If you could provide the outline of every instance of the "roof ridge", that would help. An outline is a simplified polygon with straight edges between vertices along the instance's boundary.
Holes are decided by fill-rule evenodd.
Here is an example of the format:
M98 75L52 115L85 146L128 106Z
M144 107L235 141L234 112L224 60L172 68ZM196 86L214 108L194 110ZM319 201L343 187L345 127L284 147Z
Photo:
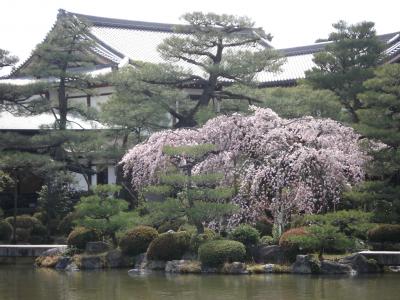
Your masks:
M316 52L322 51L324 50L326 45L327 45L333 42L331 41L325 41L323 42L315 43L307 45L290 47L277 49L277 50L282 52L286 56L291 56L308 54L312 54ZM392 43L394 43L397 39L396 37L395 41L391 41L395 36L399 34L400 32L391 32L393 33L388 33L377 35L378 39L382 42L387 44Z
M132 20L113 18L103 17L83 14L71 12L60 9L59 11L62 13L73 15L79 18L85 19L95 26L104 27L113 27L131 29L151 30L156 31L169 32L173 32L175 26L185 26L182 24L178 24L164 23L144 21Z

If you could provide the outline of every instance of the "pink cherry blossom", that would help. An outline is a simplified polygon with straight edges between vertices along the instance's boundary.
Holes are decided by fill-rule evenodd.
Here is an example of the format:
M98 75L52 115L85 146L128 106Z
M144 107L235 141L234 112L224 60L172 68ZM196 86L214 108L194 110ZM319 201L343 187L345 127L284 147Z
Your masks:
M202 128L194 129L166 130L154 134L146 141L133 147L122 159L124 174L131 179L132 186L138 190L149 184L157 183L159 172L168 168L170 158L161 151L165 145L177 146L211 143L218 149L193 168L194 173L220 172L224 174L223 183L237 187L237 193L231 201L239 206L239 212L230 218L229 224L234 225L241 222L253 223L261 216L267 214L272 216L276 225L281 229L288 223L293 214L315 213L331 208L340 201L342 191L347 187L356 184L364 178L364 165L370 159L362 150L359 143L359 136L352 129L332 120L307 117L295 119L283 119L271 110L252 106L253 115L234 114L230 116L220 116L210 120Z

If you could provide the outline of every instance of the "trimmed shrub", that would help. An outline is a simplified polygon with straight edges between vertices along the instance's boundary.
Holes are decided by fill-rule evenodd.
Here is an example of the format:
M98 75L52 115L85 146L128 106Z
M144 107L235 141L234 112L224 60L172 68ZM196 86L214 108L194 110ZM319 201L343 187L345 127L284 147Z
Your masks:
M87 242L91 242L100 240L98 235L95 231L82 227L76 227L69 235L67 239L67 242L68 246L77 248L81 250L84 250Z
M3 220L1 220L0 223L0 241L6 242L10 241L12 235L13 229L11 225L7 222Z
M324 252L331 253L342 253L346 250L354 247L354 240L348 237L336 227L331 225L313 225L309 227L308 226L307 231L310 234L293 236L288 237L288 241L294 245L297 246L300 251L311 252L318 250L319 254L323 255Z
M148 248L147 253L147 258L150 260L158 260L165 261L181 259L184 253L189 249L190 241L190 234L182 231L183 232L169 233L165 233L161 234L151 242Z
M206 242L216 239L218 235L217 234L216 232L210 229L206 228L203 234L194 234L191 236L190 243L190 251L194 252L192 253L197 253L200 246Z
M41 225L41 222L36 218L29 215L21 215L16 217L16 228L31 229L36 225ZM10 225L13 225L14 221L14 219L13 217L9 217L5 219Z
M247 224L242 224L244 225L240 225L233 230L229 235L230 239L243 243L246 246L254 245L258 244L260 238L260 234L257 229Z
M44 225L40 224L35 224L30 233L29 242L32 244L40 244L44 242L46 242L47 234L47 229Z
M33 217L37 219L43 224L45 224L47 220L47 214L44 212L37 212L33 214Z
M63 234L67 234L71 232L73 229L75 225L74 226L74 222L77 218L77 214L74 212L70 212L64 217L62 219L58 225L58 231Z
M199 247L198 254L199 258L203 265L213 267L217 267L222 265L226 262L240 262L245 260L246 254L246 248L241 242L229 240L213 240L205 243Z
M377 226L373 228L368 231L368 237L369 241L374 242L390 242L395 243L400 242L400 225L383 224Z
M284 248L298 248L296 243L293 241L290 240L294 237L309 236L310 234L306 229L305 227L299 227L297 228L293 228L288 230L281 235L279 242L279 246L283 247Z
M18 228L17 226L16 231L16 240L19 242L28 243L28 242L30 238L30 230L28 229L22 228Z
M318 225L322 226L329 225L336 227L341 232L345 234L346 236L354 238L359 238L363 240L367 239L367 231L375 225L371 223L372 213L365 212L357 210L340 210L342 211L333 212L324 214L308 215L303 218L302 225Z
M119 245L123 253L129 255L134 256L147 251L149 245L158 235L157 230L151 227L147 226L138 226L133 229L128 231L121 237Z
M303 227L296 228L289 229L289 230L282 234L279 241L279 245L284 251L286 259L290 262L294 262L297 254L309 252L307 251L311 250L303 248L304 244L303 237L309 237L312 235Z
M274 245L276 244L276 240L271 236L262 236L260 239L259 243L262 245L271 246L269 245Z

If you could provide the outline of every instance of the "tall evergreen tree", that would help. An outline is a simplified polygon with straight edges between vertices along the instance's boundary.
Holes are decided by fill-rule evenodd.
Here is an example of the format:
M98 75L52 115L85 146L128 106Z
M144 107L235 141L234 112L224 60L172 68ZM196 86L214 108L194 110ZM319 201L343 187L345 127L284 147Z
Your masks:
M374 158L374 163L369 166L369 177L376 181L369 181L360 186L358 192L348 194L348 197L354 201L360 200L365 206L375 210L375 218L377 222L400 222L400 64L395 64L391 65L385 65L379 68L375 72L375 76L364 83L366 91L358 96L364 102L364 108L359 111L360 122L356 127L363 135L373 140L385 143L372 151Z
M257 80L257 75L264 71L277 71L283 62L277 52L265 45L273 38L260 28L254 28L254 24L248 17L237 17L229 15L205 14L198 12L184 14L183 17L188 25L176 26L175 31L176 35L168 38L158 47L160 54L169 64L152 65L146 64L141 67L141 71L136 74L136 78L145 84L138 87L138 91L146 94L153 99L177 120L175 127L189 127L197 125L196 114L214 102L216 107L221 100L231 99L248 102L258 100L239 93L235 93L227 89L226 86L239 85L255 87L259 84ZM200 92L198 96L184 99L177 97L178 89L186 86L196 87ZM162 94L160 90L167 88L170 94Z
M326 46L325 51L314 54L314 61L316 65L312 70L306 72L306 82L316 89L327 89L333 91L338 97L342 106L349 114L352 123L359 123L358 111L362 106L362 102L357 95L365 90L363 82L373 76L373 70L379 63L382 56L383 44L378 40L373 22L363 22L349 26L344 20L332 25L336 31L332 32L329 36L330 43Z
M6 85L0 86L1 108L20 115L35 115L46 114L54 117L54 123L49 125L40 135L36 136L36 140L41 139L46 146L52 143L53 147L48 148L48 153L55 159L62 162L68 170L82 174L90 186L90 175L94 172L90 167L90 162L101 154L103 142L98 141L102 137L98 133L84 130L85 124L79 124L80 120L84 121L91 116L91 111L86 107L71 101L68 97L69 93L79 92L84 95L90 95L93 91L93 87L98 81L87 72L95 65L96 59L91 50L93 43L89 36L89 25L60 10L56 24L42 43L37 46L28 62L20 69L16 71L16 75L25 75L37 80L27 86ZM70 130L73 126L80 130ZM58 142L51 143L51 139Z

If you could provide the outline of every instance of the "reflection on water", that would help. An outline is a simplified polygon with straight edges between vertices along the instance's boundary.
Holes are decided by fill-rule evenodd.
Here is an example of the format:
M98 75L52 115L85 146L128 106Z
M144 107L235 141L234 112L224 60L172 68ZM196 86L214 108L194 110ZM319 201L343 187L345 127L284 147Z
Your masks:
M384 300L400 299L400 274L390 274L349 277L345 276L316 276L286 275L250 275L229 276L217 275L167 275L160 273L153 273L145 275L128 275L127 270L90 271L69 273L56 271L52 269L36 269L26 265L0 265L0 300L27 299L31 300L64 299L68 300L139 299L165 299L184 300L199 299L203 300L214 299L272 299L277 300L308 299L341 299Z

